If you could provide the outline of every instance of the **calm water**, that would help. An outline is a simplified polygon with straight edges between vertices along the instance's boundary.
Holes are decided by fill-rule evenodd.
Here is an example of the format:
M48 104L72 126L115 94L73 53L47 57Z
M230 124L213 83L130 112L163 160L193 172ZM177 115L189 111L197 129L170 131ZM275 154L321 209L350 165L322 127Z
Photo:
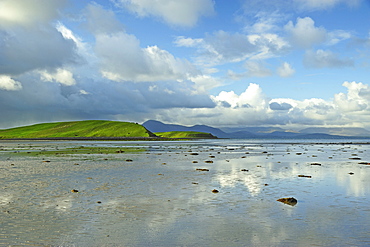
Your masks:
M284 141L252 140L212 140L185 142L0 142L0 177L1 181L0 200L0 246L366 246L370 245L370 164L370 145L364 143L370 140L288 140ZM294 197L299 201L294 207L275 200L283 197ZM64 151L82 147L93 147L95 151L74 154ZM125 151L121 153L96 152L99 147L119 148ZM41 151L53 151L48 154L37 154ZM220 192L213 193L214 188ZM307 178L298 175L312 176Z

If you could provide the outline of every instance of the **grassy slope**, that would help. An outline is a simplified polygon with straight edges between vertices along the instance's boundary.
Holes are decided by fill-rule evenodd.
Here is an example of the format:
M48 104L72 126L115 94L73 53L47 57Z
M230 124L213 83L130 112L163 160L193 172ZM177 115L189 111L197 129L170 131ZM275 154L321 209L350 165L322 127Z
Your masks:
M64 122L49 123L39 124L3 130L0 130L0 139L23 138L42 138L65 137L144 137L155 136L139 124L115 121L93 120L88 120L86 121Z
M211 138L215 138L214 136L208 133L201 132L187 131L172 131L170 132L155 132L156 135L160 137L171 138L203 138L207 139Z

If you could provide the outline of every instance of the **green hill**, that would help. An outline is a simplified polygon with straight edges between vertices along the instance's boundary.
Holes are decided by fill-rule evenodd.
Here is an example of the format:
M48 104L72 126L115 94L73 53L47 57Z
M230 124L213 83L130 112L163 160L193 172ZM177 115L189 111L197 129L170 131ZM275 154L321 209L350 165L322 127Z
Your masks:
M155 135L166 138L192 138L205 139L209 139L218 138L211 134L202 132L188 131L171 131L169 132L155 132Z
M114 121L96 120L87 120L85 121L61 122L37 124L29 126L20 127L2 130L0 130L0 139L27 138L60 138L58 137L66 138L70 137L74 138L79 137L155 137L155 135L142 126L134 123Z

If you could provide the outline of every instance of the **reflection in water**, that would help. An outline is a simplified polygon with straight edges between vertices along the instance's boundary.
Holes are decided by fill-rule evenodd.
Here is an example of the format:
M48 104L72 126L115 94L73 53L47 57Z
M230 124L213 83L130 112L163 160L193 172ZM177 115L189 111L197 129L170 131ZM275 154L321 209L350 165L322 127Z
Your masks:
M105 142L83 143L97 147L122 146L145 147L149 151L139 153L37 156L12 154L13 148L22 151L22 146L15 143L4 143L4 152L0 155L1 185L0 199L2 230L0 234L0 245L33 245L38 246L53 245L72 246L245 246L309 246L366 245L370 243L368 233L370 218L368 207L370 201L369 166L359 164L350 157L361 157L362 161L370 161L365 145L247 143L240 140L216 140L207 142L127 143L116 142L112 144ZM82 143L40 143L23 145L25 150L36 148L61 149L65 147L72 148ZM295 198L300 202L293 207L276 201L280 198ZM72 193L71 189L77 189L79 193ZM212 158L213 163L204 163ZM211 193L216 188L220 193ZM316 162L322 166L310 165ZM199 155L189 155L190 151Z

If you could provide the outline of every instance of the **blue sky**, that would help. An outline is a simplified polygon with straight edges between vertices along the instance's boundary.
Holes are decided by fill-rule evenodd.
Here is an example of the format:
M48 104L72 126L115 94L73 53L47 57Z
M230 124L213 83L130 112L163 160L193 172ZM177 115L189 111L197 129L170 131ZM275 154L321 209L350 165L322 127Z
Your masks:
M45 2L41 0L0 0L0 110L1 114L0 127L4 128L41 122L98 119L143 122L150 119L185 125L204 124L216 127L231 126L277 126L289 129L300 129L313 126L356 127L370 128L370 24L370 0L288 0L284 1L242 0L104 0L90 1L54 0Z

